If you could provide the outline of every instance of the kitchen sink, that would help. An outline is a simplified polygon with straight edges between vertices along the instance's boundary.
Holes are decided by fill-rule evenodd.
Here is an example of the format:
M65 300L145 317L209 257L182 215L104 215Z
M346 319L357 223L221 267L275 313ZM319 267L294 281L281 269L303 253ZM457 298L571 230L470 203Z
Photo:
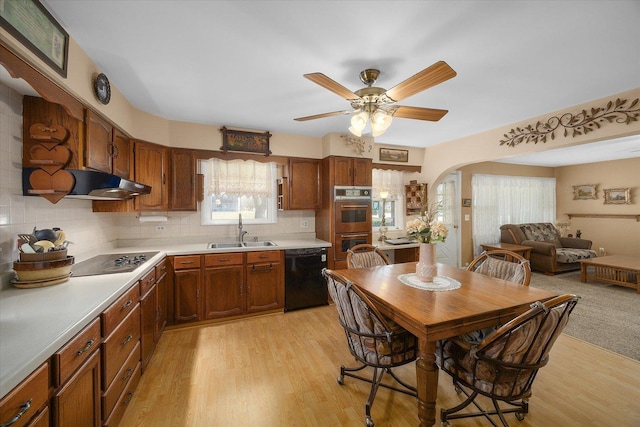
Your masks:
M274 242L270 241L261 241L253 242L255 241L252 241L248 242L243 242L244 247L260 247L277 246Z
M210 249L235 248L252 247L259 247L278 246L274 242L270 241L258 241L256 242L253 241L249 242L241 242L243 243L235 242L213 242L208 244L207 248Z

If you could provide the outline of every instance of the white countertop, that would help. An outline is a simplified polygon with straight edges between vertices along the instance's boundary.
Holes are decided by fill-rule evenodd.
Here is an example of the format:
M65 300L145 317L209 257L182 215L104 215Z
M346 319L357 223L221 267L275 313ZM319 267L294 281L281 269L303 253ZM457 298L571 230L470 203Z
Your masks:
M150 251L160 252L132 272L96 276L72 277L66 282L54 286L31 289L3 288L0 292L0 398L3 397L82 329L167 255L200 254L226 252L243 252L259 250L280 250L332 246L329 242L312 238L284 240L272 239L278 246L251 248L207 249L207 243L183 243L168 245L143 242L135 246L123 246L106 250L101 253L118 253ZM83 258L76 256L77 260Z

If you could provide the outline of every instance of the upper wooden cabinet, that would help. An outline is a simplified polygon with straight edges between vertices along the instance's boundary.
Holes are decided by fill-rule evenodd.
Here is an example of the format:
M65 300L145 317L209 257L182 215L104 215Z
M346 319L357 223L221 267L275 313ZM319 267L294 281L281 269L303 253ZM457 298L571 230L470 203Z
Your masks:
M189 149L180 149L172 148L170 151L170 177L171 175L169 194L170 192L170 210L181 211L197 211L197 206L196 193L197 189L196 180L196 159L194 151Z
M140 141L136 141L134 150L135 166L135 180L141 183L151 186L151 193L146 195L141 195L136 198L136 208L140 211L149 211L168 210L169 205L168 198L168 190L167 177L169 166L169 161L168 157L169 149L161 145Z
M91 110L87 109L85 117L85 137L84 166L87 168L114 174L121 177L130 179L130 155L131 145L129 139L122 133Z
M290 158L285 171L285 175L278 185L279 197L278 209L282 210L316 210L321 208L321 159Z
M372 186L372 160L363 158L336 157L332 157L330 161L333 163L334 176L333 177L335 186Z

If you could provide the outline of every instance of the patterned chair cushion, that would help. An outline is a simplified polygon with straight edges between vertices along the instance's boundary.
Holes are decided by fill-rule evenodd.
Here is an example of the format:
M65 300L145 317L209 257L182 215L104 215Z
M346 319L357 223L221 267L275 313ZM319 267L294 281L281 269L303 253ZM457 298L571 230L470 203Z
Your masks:
M365 252L357 252L352 254L350 260L350 268L364 268L378 266L386 265L386 263L382 257L378 255L375 251L369 251Z
M572 263L577 262L582 259L586 259L593 258L597 257L596 251L585 249L561 248L556 250L556 258L557 262L562 263Z
M550 223L531 223L519 225L524 234L527 240L542 241L555 240L559 240L560 235L554 225Z
M491 257L487 257L474 271L491 277L502 279L515 283L522 284L525 278L525 268L519 263L506 261Z

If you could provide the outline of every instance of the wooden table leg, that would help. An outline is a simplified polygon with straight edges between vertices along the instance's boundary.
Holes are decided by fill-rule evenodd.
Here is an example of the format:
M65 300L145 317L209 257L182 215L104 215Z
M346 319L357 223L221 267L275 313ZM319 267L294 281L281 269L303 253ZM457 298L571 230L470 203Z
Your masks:
M435 412L438 384L438 368L435 362L436 342L428 342L420 337L418 356L416 362L417 392L418 396L418 416L420 420L420 427L432 427L435 423Z
M581 264L581 281L582 283L586 283L586 272L587 266L583 261Z

